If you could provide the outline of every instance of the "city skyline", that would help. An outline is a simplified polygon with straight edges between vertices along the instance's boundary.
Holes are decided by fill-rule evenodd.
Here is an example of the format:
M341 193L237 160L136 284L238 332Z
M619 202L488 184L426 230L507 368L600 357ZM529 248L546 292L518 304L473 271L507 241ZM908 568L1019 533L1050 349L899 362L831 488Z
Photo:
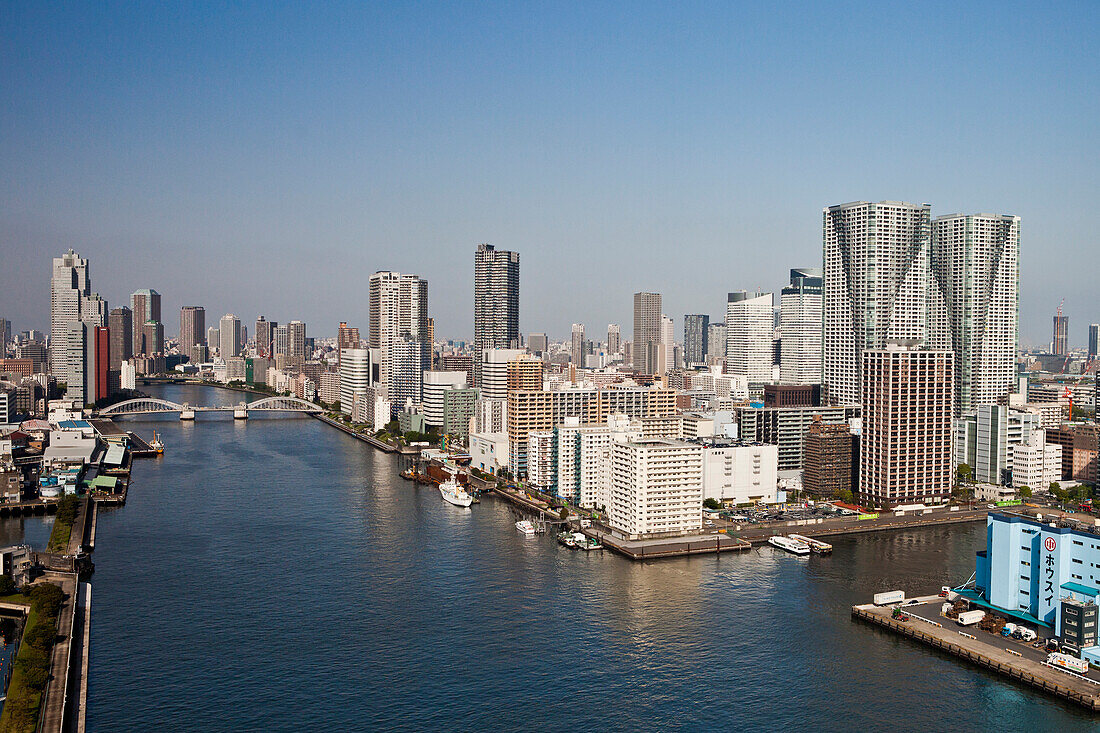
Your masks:
M778 293L790 268L820 266L820 208L853 200L930 202L933 216L988 212L1022 217L1020 309L1022 344L1045 345L1052 313L1064 296L1072 345L1084 344L1093 313L1085 275L1098 263L1085 213L1096 192L1095 151L1087 146L1096 120L1096 60L1088 48L1095 6L1017 9L996 39L975 44L966 27L987 17L980 9L952 9L953 24L939 25L934 7L903 29L888 30L817 8L745 7L686 12L647 8L648 22L680 29L649 35L610 8L558 13L551 23L520 10L451 9L447 32L413 33L436 22L430 10L398 9L391 15L347 7L273 13L245 7L239 17L141 7L132 13L92 6L65 13L25 5L7 27L3 88L17 113L0 122L1 241L14 248L54 253L73 248L98 263L97 288L110 303L122 303L136 285L158 288L167 314L196 303L210 312L304 320L332 336L339 321L366 324L367 303L355 295L361 271L414 271L432 283L434 303L455 305L435 313L439 337L473 339L468 252L482 241L524 257L521 331L566 336L570 323L630 323L631 292L660 291L669 316L698 313L721 318L725 293L739 289ZM32 258L15 258L0 277L16 327L46 329L48 302L33 287L43 270ZM390 44L420 43L422 60L401 71L388 63ZM858 112L826 89L857 85L868 95ZM259 42L289 29L296 51ZM492 73L470 60L487 52L505 61ZM266 67L240 95L238 73ZM936 99L926 112L910 113L917 98ZM99 63L109 47L117 61Z

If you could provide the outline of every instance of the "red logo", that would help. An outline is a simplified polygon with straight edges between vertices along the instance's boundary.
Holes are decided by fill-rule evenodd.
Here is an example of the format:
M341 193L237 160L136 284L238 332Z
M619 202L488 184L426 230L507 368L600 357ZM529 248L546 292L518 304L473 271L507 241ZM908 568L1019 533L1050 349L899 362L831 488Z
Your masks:
M1044 547L1048 552L1052 552L1056 549L1057 545L1056 540L1052 537L1047 537L1044 541Z

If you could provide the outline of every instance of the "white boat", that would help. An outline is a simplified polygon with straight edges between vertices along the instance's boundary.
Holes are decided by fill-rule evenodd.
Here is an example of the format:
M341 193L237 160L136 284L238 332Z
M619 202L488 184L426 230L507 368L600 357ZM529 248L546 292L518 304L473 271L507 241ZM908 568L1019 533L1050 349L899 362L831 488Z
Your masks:
M811 550L810 546L803 542L781 535L769 537L769 544L797 555L806 555L810 554Z
M526 535L533 535L536 531L532 522L528 520L520 520L515 523L516 529Z
M475 499L460 485L455 480L451 479L443 482L439 486L439 490L444 500L456 506L463 507L470 507Z
M155 430L153 432L153 438L149 445L158 455L163 454L164 450L164 445Z

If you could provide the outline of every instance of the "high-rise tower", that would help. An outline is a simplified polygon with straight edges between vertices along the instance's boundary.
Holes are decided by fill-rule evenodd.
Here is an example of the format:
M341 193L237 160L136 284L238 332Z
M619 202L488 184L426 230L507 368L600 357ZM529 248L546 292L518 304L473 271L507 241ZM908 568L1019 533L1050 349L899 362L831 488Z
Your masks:
M381 271L369 276L369 307L370 311L369 346L380 350L380 384L390 385L391 350L390 343L397 339L409 338L420 343L421 362L419 367L422 371L430 368L430 344L426 342L428 327L427 321L428 283L417 275ZM403 343L396 352L403 358L407 356L410 347Z
M190 355L192 347L198 345L205 345L206 336L205 309L200 306L182 306L180 316L179 349L182 354Z
M887 201L876 203L863 201L827 207L823 211L823 322L824 379L826 398L830 404L859 404L861 355L865 349L883 348L889 338L929 344L928 294L931 228L930 205Z
M662 297L660 293L639 292L634 294L634 325L632 348L634 371L645 374L656 374L664 365L657 363L657 347L661 342Z
M131 303L133 330L132 351L134 355L144 355L154 353L153 346L147 346L144 342L144 325L150 322L161 323L161 296L157 291L149 289L141 289L134 292L131 296Z
M931 345L937 348L950 348L955 354L954 387L954 409L957 416L980 405L996 404L1015 390L1015 362L1018 340L1018 272L1020 219L1016 216L984 214L969 215L954 214L935 218L932 225L931 256L933 287L930 293Z

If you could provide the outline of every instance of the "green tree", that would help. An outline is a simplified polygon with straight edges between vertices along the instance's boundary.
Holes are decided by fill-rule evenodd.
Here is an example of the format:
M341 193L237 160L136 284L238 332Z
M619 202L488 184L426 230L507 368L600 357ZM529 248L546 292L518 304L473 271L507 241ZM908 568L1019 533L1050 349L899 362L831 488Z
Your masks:
M706 499L703 503L703 507L709 510L717 510L721 509L721 503L715 498L711 497Z
M956 474L957 483L962 484L970 484L973 477L973 471L972 467L964 463L957 465Z
M15 585L11 575L5 574L0 576L0 596L9 595L15 592Z
M1022 486L1019 490L1019 493L1022 498L1032 498L1032 491L1030 487L1026 486Z
M46 650L50 649L54 644L56 640L56 632L49 621L45 621L34 624L34 626L27 630L24 636L24 640L31 645L39 649Z
M852 491L848 489L843 489L838 492L838 497L842 502L847 503L853 503L854 497Z

